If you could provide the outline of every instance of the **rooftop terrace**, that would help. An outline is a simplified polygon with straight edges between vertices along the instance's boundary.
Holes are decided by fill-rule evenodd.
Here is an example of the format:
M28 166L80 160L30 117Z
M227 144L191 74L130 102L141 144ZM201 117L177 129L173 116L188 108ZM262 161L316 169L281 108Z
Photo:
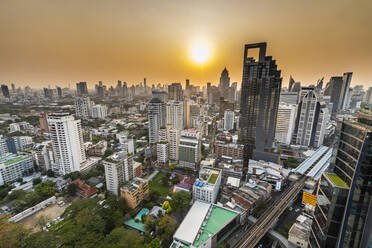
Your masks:
M0 155L0 163L4 163L5 166L7 166L18 162L23 160L31 158L31 155L18 155L10 153L5 153L7 154Z
M328 173L326 174L331 181L337 186L340 187L349 188L349 187L346 182L343 181L339 176L335 174Z

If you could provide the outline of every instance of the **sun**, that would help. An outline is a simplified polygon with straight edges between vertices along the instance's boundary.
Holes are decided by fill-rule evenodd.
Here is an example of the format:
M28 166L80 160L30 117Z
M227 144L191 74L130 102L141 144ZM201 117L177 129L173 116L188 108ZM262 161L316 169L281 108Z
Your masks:
M199 42L191 46L191 54L192 60L196 63L201 65L206 63L210 56L210 50L207 44L205 43Z

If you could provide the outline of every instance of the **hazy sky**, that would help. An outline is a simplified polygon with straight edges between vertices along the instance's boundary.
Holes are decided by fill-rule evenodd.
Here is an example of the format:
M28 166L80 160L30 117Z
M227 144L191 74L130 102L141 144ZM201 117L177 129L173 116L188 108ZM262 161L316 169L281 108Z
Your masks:
M319 78L325 76L327 82L330 76L349 71L354 72L352 84L372 85L372 0L225 0L167 0L127 0L0 0L0 83L41 87L49 84L74 87L77 81L87 81L90 88L99 80L110 85L119 80L125 81L131 84L141 82L145 76L150 84L159 83L184 82L185 78L189 78L192 84L210 82L217 84L222 69L226 66L230 72L231 81L241 82L243 51L244 44L264 41L268 43L267 54L273 56L282 72L283 84L287 86L289 75L305 84L313 83ZM206 41L211 51L211 59L203 66L196 65L190 58L190 47L198 40Z

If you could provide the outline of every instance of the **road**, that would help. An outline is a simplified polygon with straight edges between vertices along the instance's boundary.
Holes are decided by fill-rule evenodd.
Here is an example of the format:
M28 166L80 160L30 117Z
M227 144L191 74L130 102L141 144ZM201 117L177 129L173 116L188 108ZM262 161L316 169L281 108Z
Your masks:
M235 243L233 247L240 248L252 248L256 246L261 239L269 230L277 219L285 210L291 202L297 195L302 189L305 183L306 177L301 177L298 181L294 183L283 192L282 198L279 199L266 209L266 210L260 217L255 224L248 228L246 233L241 237L239 241Z

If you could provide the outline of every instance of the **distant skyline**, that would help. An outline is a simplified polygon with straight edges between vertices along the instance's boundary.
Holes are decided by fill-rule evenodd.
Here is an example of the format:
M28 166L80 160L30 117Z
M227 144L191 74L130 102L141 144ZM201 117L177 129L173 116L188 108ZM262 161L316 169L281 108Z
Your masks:
M35 88L47 87L48 85L75 88L78 81L86 81L90 89L100 81L109 86L116 85L117 80L125 81L130 84L139 84L146 76L148 85L178 82L184 83L186 78L190 78L190 83L204 86L208 82L218 84L220 75L225 65L229 71L231 81L241 83L244 44L259 42L268 42L267 54L276 60L283 77L283 86L287 86L290 75L305 85L314 84L320 78L325 77L326 84L331 76L341 75L345 72L353 72L352 87L360 83L366 87L372 86L372 17L372 0L333 0L325 1L271 0L267 1L251 0L235 0L225 1L217 0L191 1L141 0L136 1L102 0L49 1L45 0L1 0L0 5L0 84L8 84L15 83L17 87L28 85ZM205 65L199 65L191 59L190 50L195 42L201 41L207 44L211 54Z

